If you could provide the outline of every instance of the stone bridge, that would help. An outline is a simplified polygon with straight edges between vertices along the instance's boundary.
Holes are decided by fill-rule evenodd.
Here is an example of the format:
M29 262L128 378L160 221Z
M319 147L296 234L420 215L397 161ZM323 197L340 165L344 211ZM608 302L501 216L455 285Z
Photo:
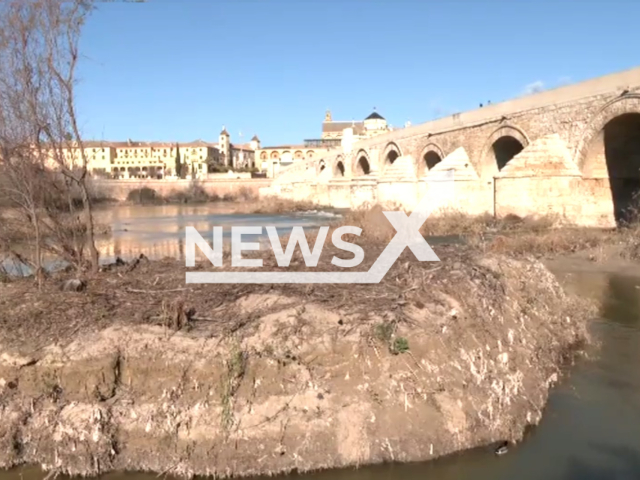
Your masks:
M355 208L369 204L394 205L411 209L427 191L426 181L433 172L453 169L456 186L455 200L446 207L473 214L489 213L498 216L513 214L520 216L554 214L579 225L608 227L620 222L640 189L640 67L630 70L542 92L402 129L355 143L350 150L341 150L324 157L297 163L283 171L263 194L273 194L297 200L311 200L334 207Z

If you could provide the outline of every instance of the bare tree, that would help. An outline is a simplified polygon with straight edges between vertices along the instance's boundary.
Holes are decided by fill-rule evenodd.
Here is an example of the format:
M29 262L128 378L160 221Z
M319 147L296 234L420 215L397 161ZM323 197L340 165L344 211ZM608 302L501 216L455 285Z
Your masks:
M92 202L88 187L89 175L89 160L78 124L75 102L76 70L79 57L79 39L84 22L92 7L89 0L0 0L0 151L5 169L10 173L7 177L9 197L29 216L34 231L37 269L41 269L41 250L45 230L48 238L68 238L70 231L74 241L47 245L78 265L82 264L84 244L88 246L91 269L95 272L99 267L99 255L95 245ZM79 195L83 220L83 239L77 238L78 229L61 220L53 204L62 197L67 199L68 211L67 220L77 219L73 196L76 191ZM50 195L42 195L43 188Z

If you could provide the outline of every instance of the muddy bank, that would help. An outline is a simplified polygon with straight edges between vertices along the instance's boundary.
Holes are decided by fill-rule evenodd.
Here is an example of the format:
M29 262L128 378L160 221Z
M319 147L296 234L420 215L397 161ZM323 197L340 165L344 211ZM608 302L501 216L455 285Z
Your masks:
M549 390L561 373L561 367L587 338L585 320L590 308L566 296L551 273L538 262L442 248L436 250L443 263L418 263L406 252L379 285L357 286L184 285L184 272L174 262L157 262L113 269L88 280L85 292L61 292L53 280L39 293L25 280L0 286L0 468L27 462L65 473L87 475L122 469L177 474L250 475L351 466L390 461L421 461L500 440L519 441L526 426L539 422Z

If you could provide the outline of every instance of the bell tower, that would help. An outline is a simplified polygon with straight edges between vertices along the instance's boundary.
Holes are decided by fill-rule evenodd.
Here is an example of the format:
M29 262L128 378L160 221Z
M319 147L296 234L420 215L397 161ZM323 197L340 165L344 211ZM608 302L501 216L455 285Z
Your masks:
M219 136L219 150L223 160L223 164L226 166L230 166L231 155L230 148L230 136L225 127L223 126L222 130Z
M324 121L327 122L331 122L332 120L332 118L331 111L327 109L325 114L325 118Z

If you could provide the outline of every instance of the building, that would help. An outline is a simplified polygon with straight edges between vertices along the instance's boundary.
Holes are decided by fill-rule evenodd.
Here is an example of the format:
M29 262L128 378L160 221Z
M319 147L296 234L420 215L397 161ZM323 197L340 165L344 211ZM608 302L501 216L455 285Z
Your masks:
M219 157L215 144L205 142L201 140L183 144L158 142L136 142L129 140L125 142L113 142L116 154L111 164L110 177L115 179L146 178L161 179L169 177L196 178L205 178L210 169L210 165L216 164ZM178 175L177 169L178 161L180 165L180 175Z
M339 148L347 148L353 142L391 131L384 118L375 111L361 122L332 121L331 112L327 111L322 125L321 138L304 140L301 144L275 146L262 148L259 138L255 134L248 143L233 143L227 129L223 126L216 143L199 140L187 143L149 142L128 140L124 142L92 141L82 142L90 173L96 177L118 179L154 179L177 178L204 179L227 168L233 170L257 168L273 178L282 167L290 165L299 160L317 158ZM63 154L65 163L69 166L82 166L82 156L79 148L66 148ZM52 153L52 166L60 165L59 159ZM180 172L176 171L179 162Z
M89 168L96 176L106 176L110 170L110 166L116 156L116 152L113 146L104 142L91 141L83 142L83 148L74 147L57 149L52 149L44 152L45 158L44 162L47 168L56 169L62 164L71 169L81 168L85 157ZM84 151L84 156L81 152Z
M246 168L252 168L256 166L256 152L260 147L260 141L256 134L248 144L235 144L231 143L229 134L224 125L219 137L218 147L220 154L220 163L233 169Z
M374 110L374 112L362 121L333 121L330 110L326 112L324 122L322 123L321 138L317 139L305 139L302 144L274 146L258 148L256 152L257 160L257 167L266 172L269 177L274 177L280 169L300 160L318 158L339 148L349 148L350 144L356 141L389 132L391 128L383 117Z
M83 142L83 148L88 168L92 176L101 178L122 179L158 179L173 178L206 179L209 175L220 171L225 167L235 170L255 167L255 152L261 146L257 135L247 144L234 144L224 126L217 144L199 140L187 143L147 142L128 140L126 142L88 141ZM62 160L68 168L82 167L83 158L80 148L63 148L60 152L50 151L47 161L51 168L57 168ZM181 170L178 175L178 162Z
M392 130L387 124L386 119L376 112L374 107L374 111L362 121L357 122L353 121L333 121L330 110L326 112L324 121L322 125L322 135L321 140L328 142L338 142L343 138L345 130L350 128L353 129L353 140L356 141L386 133Z

